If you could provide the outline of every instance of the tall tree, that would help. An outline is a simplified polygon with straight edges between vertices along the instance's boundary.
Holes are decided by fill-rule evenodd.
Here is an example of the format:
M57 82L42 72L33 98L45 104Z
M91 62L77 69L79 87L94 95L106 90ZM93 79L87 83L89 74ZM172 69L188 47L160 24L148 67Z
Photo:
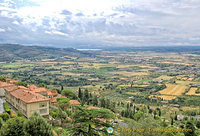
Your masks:
M171 123L172 127L174 123L174 120L172 116L171 118Z
M155 109L153 113L154 115L154 119L156 119L156 113Z
M58 106L59 107L63 110L67 109L68 108L70 104L70 100L68 98L64 97L60 97L56 99Z
M64 88L62 84L61 87L61 91L65 89Z
M64 89L61 94L64 96L65 96L71 99L76 99L76 95L75 94L72 90L66 89Z
M193 124L193 123L188 121L186 124L186 129L190 130L192 131L187 131L183 134L185 134L185 136L197 136L195 132L195 128Z
M110 110L106 109L93 109L89 110L81 107L79 106L77 106L78 109L74 112L73 117L73 127L71 133L73 136L82 135L88 136L99 135L106 134L105 129L102 130L101 128L111 126L111 124L106 122L102 122L100 119L106 120L107 119L114 119L114 115ZM91 127L94 126L96 127Z
M84 92L84 99L86 102L89 98L89 93L87 88Z
M100 107L104 107L105 109L105 99L103 97L100 101Z
M98 105L98 99L96 95L93 97L93 105L96 106Z
M23 129L24 128L25 135L28 136L53 136L51 125L47 122L44 118L37 114L33 114L27 121L25 121L24 125Z
M78 98L79 97L81 101L83 96L82 95L82 91L80 87L79 86L78 94Z

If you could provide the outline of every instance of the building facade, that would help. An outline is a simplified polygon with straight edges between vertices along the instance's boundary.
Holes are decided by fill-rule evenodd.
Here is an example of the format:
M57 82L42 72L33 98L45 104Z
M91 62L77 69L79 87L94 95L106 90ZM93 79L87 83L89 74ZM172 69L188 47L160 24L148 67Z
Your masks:
M5 87L5 93L6 101L9 103L15 108L23 113L23 115L27 117L28 118L33 114L36 112L42 116L48 116L49 114L49 98L46 97L39 94L34 93L32 92L27 88L14 85L13 86Z

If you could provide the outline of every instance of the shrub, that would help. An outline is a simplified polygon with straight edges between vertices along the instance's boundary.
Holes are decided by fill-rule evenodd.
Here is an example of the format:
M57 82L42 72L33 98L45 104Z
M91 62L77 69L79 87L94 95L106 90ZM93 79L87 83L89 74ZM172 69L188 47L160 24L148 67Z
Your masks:
M4 108L7 113L10 114L11 110L11 109L10 105L6 102L4 103L3 104Z
M10 117L8 113L4 112L5 113L0 114L0 117L5 121L7 121Z

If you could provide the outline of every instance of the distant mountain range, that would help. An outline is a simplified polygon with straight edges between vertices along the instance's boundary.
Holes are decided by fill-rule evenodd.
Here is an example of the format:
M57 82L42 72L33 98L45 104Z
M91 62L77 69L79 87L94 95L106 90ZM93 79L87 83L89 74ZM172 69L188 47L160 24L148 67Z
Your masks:
M37 58L52 58L64 56L74 56L78 57L83 56L87 56L91 54L83 52L72 48L56 48L52 47L34 46L26 46L15 44L0 44L0 60L1 62L10 61L18 59L22 59Z

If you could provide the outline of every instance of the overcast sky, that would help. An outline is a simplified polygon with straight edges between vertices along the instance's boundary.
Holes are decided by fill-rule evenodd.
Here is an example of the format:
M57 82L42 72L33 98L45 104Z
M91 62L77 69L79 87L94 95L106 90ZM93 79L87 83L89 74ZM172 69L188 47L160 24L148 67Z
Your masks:
M99 46L103 45L108 46L155 46L170 45L168 46L177 45L200 45L200 0L0 0L0 43L12 43L42 45L61 47L61 46L68 47L74 47L79 45L88 46Z

